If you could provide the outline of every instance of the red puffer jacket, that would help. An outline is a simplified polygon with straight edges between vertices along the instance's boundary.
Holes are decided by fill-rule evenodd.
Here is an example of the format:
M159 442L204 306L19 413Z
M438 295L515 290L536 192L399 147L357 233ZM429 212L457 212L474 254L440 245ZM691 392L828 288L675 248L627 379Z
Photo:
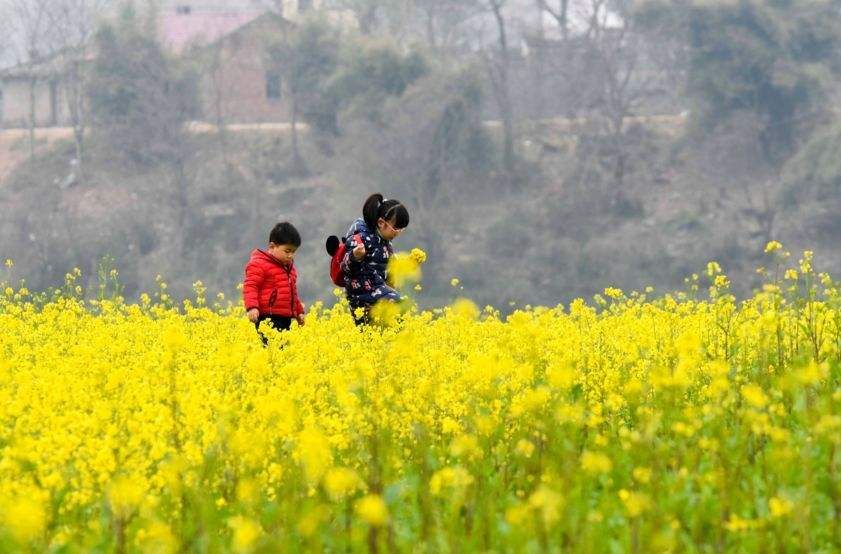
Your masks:
M286 267L270 254L256 248L252 253L249 261L245 267L245 278L243 286L243 297L246 311L257 307L261 315L273 315L294 318L304 313L304 307L298 296L297 287L297 273L294 265Z

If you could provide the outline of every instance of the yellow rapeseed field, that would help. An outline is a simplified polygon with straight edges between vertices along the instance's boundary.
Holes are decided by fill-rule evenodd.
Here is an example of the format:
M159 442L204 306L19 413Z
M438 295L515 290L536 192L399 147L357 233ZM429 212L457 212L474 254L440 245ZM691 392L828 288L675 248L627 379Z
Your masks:
M35 295L13 280L13 263L8 260L0 300L0 551L105 552L300 552L308 551L495 552L838 551L841 547L841 296L829 276L815 272L809 251L796 264L776 242L767 245L766 285L752 297L738 302L715 262L675 294L629 293L610 287L589 303L523 309L506 316L463 300L437 311L384 310L381 325L357 330L343 302L311 309L306 326L271 335L265 349L238 304L221 296L208 300L199 282L195 299L175 307L162 280L158 293L127 304L106 274L100 291L81 291L75 270L62 289ZM418 253L399 260L404 287L418 277Z

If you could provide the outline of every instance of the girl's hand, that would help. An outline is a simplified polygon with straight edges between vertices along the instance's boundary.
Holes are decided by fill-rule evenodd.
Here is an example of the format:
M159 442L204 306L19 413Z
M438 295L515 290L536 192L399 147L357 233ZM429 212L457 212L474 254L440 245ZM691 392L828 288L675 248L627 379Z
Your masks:
M303 314L299 314L296 318L299 326L304 326L305 324L305 317Z
M360 244L354 248L352 252L354 257L357 261L361 261L366 256L366 250L364 244Z
M247 312L248 319L253 323L257 322L260 314L258 309L257 308L253 308Z

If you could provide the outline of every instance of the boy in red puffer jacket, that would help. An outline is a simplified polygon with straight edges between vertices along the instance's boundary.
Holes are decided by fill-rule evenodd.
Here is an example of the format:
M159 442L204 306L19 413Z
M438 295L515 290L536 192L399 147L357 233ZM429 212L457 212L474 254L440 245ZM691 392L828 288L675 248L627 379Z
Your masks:
M267 250L254 249L245 268L245 278L243 286L243 298L248 317L258 329L261 322L268 319L272 326L279 330L288 330L294 318L300 325L304 325L304 307L297 294L297 272L293 264L294 256L301 243L300 234L290 222L280 222L271 230ZM267 339L261 334L264 344Z

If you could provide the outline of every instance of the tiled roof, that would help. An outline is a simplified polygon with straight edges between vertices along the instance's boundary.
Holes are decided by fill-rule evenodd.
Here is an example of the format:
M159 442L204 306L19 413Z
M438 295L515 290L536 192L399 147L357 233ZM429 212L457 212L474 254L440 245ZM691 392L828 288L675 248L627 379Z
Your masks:
M257 10L249 11L195 11L185 14L178 13L174 10L161 15L159 22L160 39L164 47L176 53L182 53L187 47L197 44L203 45L214 41L230 33L256 19L266 12Z
M35 63L21 63L0 70L0 79L9 79L37 77L42 77L47 78L64 73L70 63L78 62L82 58L79 54L79 50L72 48L67 48L53 53L41 60ZM95 57L94 52L89 49L83 53L84 55L84 61L92 61Z
M194 10L189 13L179 13L173 8L160 15L158 21L159 38L163 47L176 54L181 54L189 47L194 45L203 46L214 42L240 29L270 12L263 10L222 9L208 10ZM67 49L52 54L34 64L22 63L0 69L0 79L28 78L32 76L47 77L61 74L70 60L76 60L75 56L68 58L72 51ZM88 48L85 57L85 61L92 61L96 56L93 48Z

